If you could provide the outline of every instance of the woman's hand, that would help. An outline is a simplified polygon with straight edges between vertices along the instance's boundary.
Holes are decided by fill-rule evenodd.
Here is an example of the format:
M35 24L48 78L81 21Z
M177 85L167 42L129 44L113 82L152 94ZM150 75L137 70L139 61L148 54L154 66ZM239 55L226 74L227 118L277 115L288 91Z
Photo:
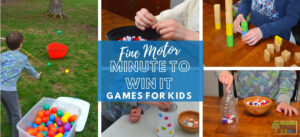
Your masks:
M156 20L155 16L152 15L152 13L150 13L147 9L143 8L141 10L136 13L135 19L135 23L138 28L143 31L147 28L150 28L155 24Z
M219 76L219 80L221 83L226 85L226 92L230 92L229 91L232 86L233 82L233 75L228 71L222 71Z
M154 29L163 37L161 38L172 40L199 40L199 36L198 32L193 31L188 29L176 21L177 20L171 19L166 19L168 20L163 20L158 22L153 26L151 27Z

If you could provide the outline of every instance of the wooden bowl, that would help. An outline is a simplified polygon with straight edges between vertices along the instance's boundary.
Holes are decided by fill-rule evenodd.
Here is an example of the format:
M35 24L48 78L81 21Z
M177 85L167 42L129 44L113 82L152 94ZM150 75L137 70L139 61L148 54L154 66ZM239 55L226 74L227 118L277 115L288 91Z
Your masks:
M179 124L184 131L191 132L197 132L199 131L199 123L200 123L199 118L199 112L193 111L184 111L179 114L177 119ZM190 119L191 118L199 122L198 125L196 126L194 126L190 127L183 123L182 121L187 119L188 118Z
M247 111L252 114L255 115L260 115L264 114L269 111L272 105L272 101L271 99L267 97L257 96L252 96L254 97L249 97L244 99L243 102L245 106ZM257 100L257 99L261 100L265 100L269 102L268 104L262 105L260 106L248 105L247 102L250 101L252 102Z

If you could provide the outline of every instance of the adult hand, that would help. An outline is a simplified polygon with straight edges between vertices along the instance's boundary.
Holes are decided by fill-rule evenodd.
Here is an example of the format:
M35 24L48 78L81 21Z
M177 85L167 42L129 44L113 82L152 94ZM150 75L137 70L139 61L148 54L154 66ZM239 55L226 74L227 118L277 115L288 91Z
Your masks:
M132 109L130 115L129 114L129 119L131 123L135 123L140 120L142 112L142 109L143 108L140 107Z
M175 40L199 40L199 36L198 32L193 31L188 29L173 19L166 19L168 20L163 20L158 22L153 26L151 27L154 29L162 36L162 38L166 39Z
M295 108L286 103L282 102L280 102L277 106L276 111L281 113L282 112L285 114L283 115L287 115L292 116L293 114L294 113L297 117L298 113L298 110Z
M251 46L255 45L255 44L263 38L263 35L260 29L261 28L255 27L257 28L250 29L242 38L243 41L247 44Z
M233 25L234 29L233 27L234 31L234 33L238 33L236 32L242 33L241 23L245 21L246 21L242 14L239 14L234 21Z
M150 13L147 9L143 8L141 10L136 13L135 19L135 23L138 28L143 31L147 28L150 28L155 24L156 20L155 16L152 15L152 13Z
M233 75L228 71L222 71L219 76L219 80L221 83L226 85L226 92L230 92L229 91L233 83Z

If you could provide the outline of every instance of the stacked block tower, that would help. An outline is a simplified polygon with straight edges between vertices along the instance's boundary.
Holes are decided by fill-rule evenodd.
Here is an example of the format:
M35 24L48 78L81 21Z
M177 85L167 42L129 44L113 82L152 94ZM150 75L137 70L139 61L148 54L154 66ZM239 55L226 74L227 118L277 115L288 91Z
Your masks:
M232 47L234 45L233 40L233 9L232 5L233 1L231 0L225 0L225 7L226 23L226 31L227 41L227 45L228 47Z

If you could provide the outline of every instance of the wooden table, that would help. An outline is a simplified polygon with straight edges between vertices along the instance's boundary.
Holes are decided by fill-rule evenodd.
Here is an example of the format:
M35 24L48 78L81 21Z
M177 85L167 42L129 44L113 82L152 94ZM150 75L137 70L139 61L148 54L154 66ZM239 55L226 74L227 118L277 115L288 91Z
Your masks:
M123 17L108 11L104 9L102 9L102 17L101 22L102 20L102 31L101 29L102 36L102 40L109 40L106 38L106 34L111 30L119 27L130 26L135 25L134 21Z
M154 107L151 107L143 114L139 122L135 123L136 124L131 124L128 118L128 115L124 115L106 130L102 133L102 137L156 137L155 129L158 116L157 117L158 111L158 109ZM197 102L176 102L176 103L178 107L177 111L178 115L181 111L189 110L199 111L199 103ZM199 137L199 133L192 133L186 132L182 130L178 123L176 123L175 132L175 136L173 137Z
M225 20L225 16L224 9L221 10L222 28L221 30L216 30L214 20L214 10L213 5L203 2L203 29L204 51L204 65L208 67L220 66L227 67L235 66L236 67L246 67L246 66L250 67L257 66L257 67L264 66L274 66L274 57L278 56L282 53L277 53L273 54L270 62L266 62L264 59L264 49L266 49L266 45L270 43L274 43L274 36L267 39L261 40L257 45L253 46L249 46L242 43L240 34L234 34L234 47L227 47L226 37ZM290 66L295 64L294 57L294 52L300 52L300 46L297 46L289 42L290 41L283 40L283 45L281 51L285 49L289 50L292 54L291 58L284 66ZM251 28L255 26L250 25ZM300 64L297 64L299 66Z
M282 113L275 112L276 104L273 102L272 106L269 112L261 116L254 116L250 114L246 111L241 99L238 102L238 122L234 125L225 125L221 123L220 118L220 107L221 97L211 97L205 96L203 106L203 137L214 137L219 136L217 137L228 136L239 136L243 137L247 136L256 137L261 137L274 136L274 129L271 127L274 120L291 120L298 121L298 136L299 134L300 128L299 124L300 118L299 116L291 116L293 117L286 116ZM294 102L290 104L295 107L300 111L300 103Z

